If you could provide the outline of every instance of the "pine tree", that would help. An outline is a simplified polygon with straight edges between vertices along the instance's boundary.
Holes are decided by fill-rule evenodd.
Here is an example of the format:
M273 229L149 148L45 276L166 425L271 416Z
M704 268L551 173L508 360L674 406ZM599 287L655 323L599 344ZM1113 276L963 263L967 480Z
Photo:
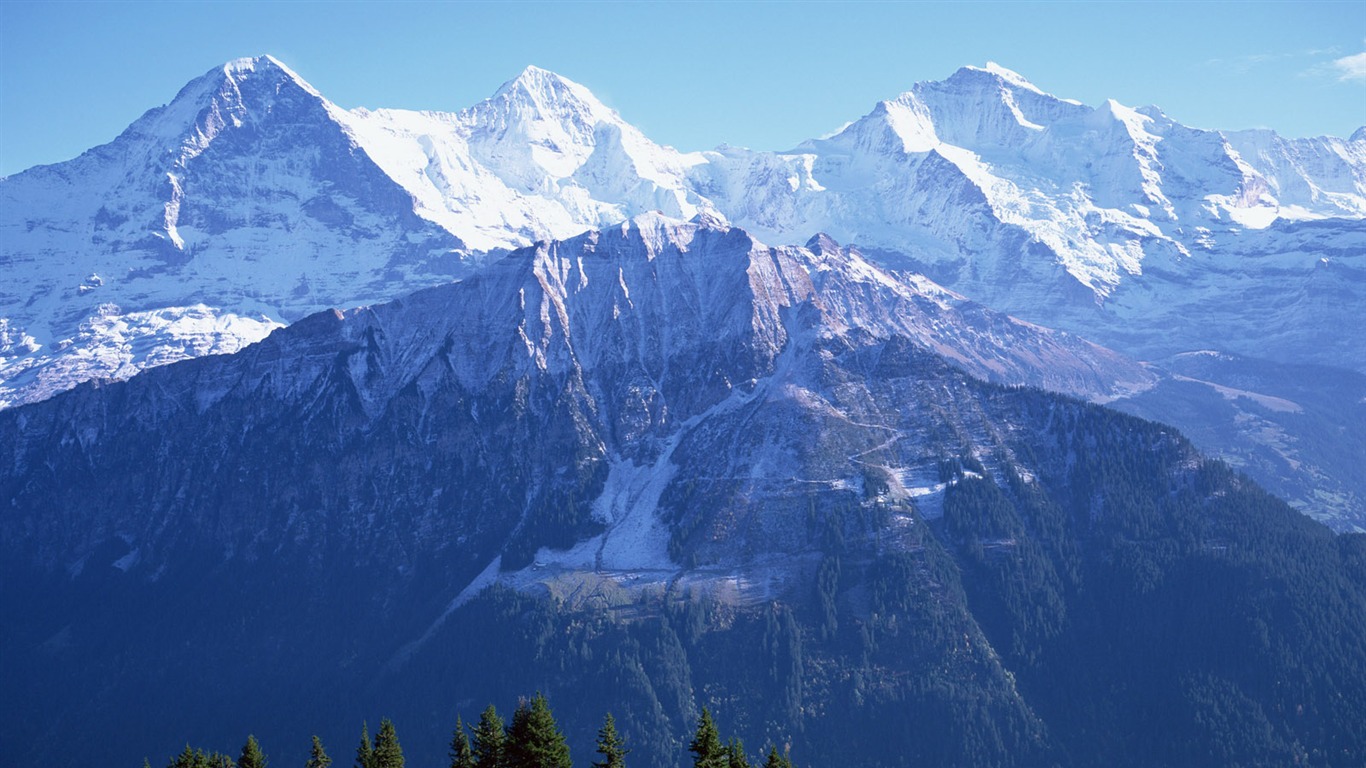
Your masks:
M333 761L326 753L318 735L312 735L312 744L310 757L306 764L305 768L329 768Z
M167 768L195 768L195 762L196 754L192 749L188 743L187 743L183 751L169 762ZM202 758L202 751L199 753Z
M461 718L457 715L457 722L453 732L449 755L450 759L450 768L476 768L475 758L466 729Z
M689 751L694 754L693 768L729 768L728 750L721 743L718 731L708 709L704 707L701 714L695 736L689 746Z
M243 747L239 758L237 762L238 768L267 768L268 761L267 757L263 754L257 741L254 735L249 735L247 741Z
M201 749L193 749L187 744L184 750L168 763L168 768L234 768L234 764L230 757L216 752L206 753Z
M525 703L519 706L507 735L506 754L506 768L572 768L568 746L562 733L558 728L544 695L537 693L528 707Z
M602 761L596 761L592 763L592 768L625 768L625 755L631 750L624 748L624 742L617 733L613 716L609 712L605 717L604 724L598 733L597 752L603 756Z
M368 732L368 726L363 720L361 740L356 752L355 768L374 768L374 756L372 744Z
M742 741L736 737L732 737L726 748L726 763L729 768L750 768L749 764Z
M519 701L510 721L505 730L504 753L504 767L511 768L514 764L514 743L526 730L526 721L529 716L529 702L523 697Z
M792 764L789 758L785 755L779 755L776 746L772 746L764 765L764 768L792 768Z
M374 743L373 754L371 768L404 768L404 758L392 721L385 717L381 722L381 726Z
M489 705L482 714L473 734L473 747L476 768L505 768L504 750L505 746L504 724L493 705Z

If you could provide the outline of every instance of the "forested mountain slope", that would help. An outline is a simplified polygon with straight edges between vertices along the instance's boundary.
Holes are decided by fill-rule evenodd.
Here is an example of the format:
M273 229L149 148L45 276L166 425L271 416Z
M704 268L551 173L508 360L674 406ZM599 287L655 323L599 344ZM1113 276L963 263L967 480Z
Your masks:
M471 278L364 309L315 314L234 355L199 358L0 413L0 611L17 618L0 627L1 740L22 763L137 762L145 755L173 754L188 740L231 743L250 731L270 743L303 745L310 729L344 745L360 719L380 711L406 724L411 760L439 761L455 713L526 690L548 693L574 733L592 732L604 711L615 711L641 765L675 765L700 706L712 707L750 744L790 743L804 765L1134 765L1280 763L1353 766L1366 756L1358 723L1366 709L1366 548L1360 535L1335 536L1191 447L1175 430L1021 384L1044 384L1093 396L1132 388L1147 373L1086 342L997 315L928 283L898 278L823 240L804 248L768 248L736 228L645 216L621 227L516 252Z

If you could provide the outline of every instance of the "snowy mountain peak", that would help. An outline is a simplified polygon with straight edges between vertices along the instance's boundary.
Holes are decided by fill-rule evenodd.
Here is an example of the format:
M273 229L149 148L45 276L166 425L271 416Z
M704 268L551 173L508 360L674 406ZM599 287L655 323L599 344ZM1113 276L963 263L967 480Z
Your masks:
M473 108L478 111L482 107L503 112L511 119L568 122L591 125L599 121L620 123L621 119L614 111L607 107L586 87L553 72L529 65L515 78L505 83L483 104Z
M978 88L988 83L995 87L1006 86L1044 96L1053 97L1039 88L1019 73L989 61L984 67L969 65L961 68L948 78L942 81L942 85ZM929 85L927 82L917 85Z
M293 70L278 59L268 54L254 57L240 58L226 63L221 70L230 80L252 75L263 76L278 83L288 82L299 87L312 94L322 98L320 92Z
M649 144L647 140L600 101L585 87L547 70L529 66L517 77L501 86L492 97L460 113L459 119L466 127L468 145L474 157L522 193L547 194L547 178L562 179L572 176L587 163L601 144Z
M241 73L266 72L273 71L283 73L296 80L302 81L299 75L278 59L268 54L257 56L243 57L228 61L220 69L229 76Z
M211 95L216 94L227 99L248 99L252 94L240 90L250 83L263 93L285 86L295 87L320 100L324 100L320 92L285 64L272 56L263 55L235 59L212 69L186 86L171 104L193 97L197 94Z
M534 65L528 65L514 78L503 84L495 95L521 88L532 90L576 90L587 93L588 88L557 73Z
M702 160L653 143L580 84L533 65L502 85L490 98L457 113L411 112L401 110L353 111L341 117L357 140L385 171L414 197L419 214L454 234L472 249L483 251L517 248L546 238L566 238L592 228L615 225L642 211L657 210L684 220L702 212L719 219L719 211L690 188L684 169Z
M1154 141L1148 128L1159 120L1149 115L1140 110L1125 106L1113 99L1107 99L1096 111L1096 116L1121 123L1132 139L1141 145ZM1147 148L1140 145L1140 150Z
M968 66L963 69L988 73L1015 86L1043 94L1044 92L1020 74L989 60L983 68Z
M804 247L814 252L832 252L841 250L838 242L827 234L823 232L818 232L809 239Z
M313 112L316 117L336 109L312 86L272 56L258 56L233 60L212 69L184 86L167 105L149 111L124 132L132 140L144 139L159 142L181 142L190 156L200 151L226 127L239 127L263 118L282 102Z
M141 369L203 354L235 351L281 324L327 306L376 301L398 292L394 286L416 278L434 283L448 278L461 267L449 254L459 241L416 215L409 195L373 162L338 118L346 115L276 59L263 56L231 60L188 83L169 104L147 112L113 141L64 164L35 168L5 179L0 188L0 239L7 243L0 266L17 288L0 291L0 319L13 339L0 354L0 407L37 399L93 377L126 378Z

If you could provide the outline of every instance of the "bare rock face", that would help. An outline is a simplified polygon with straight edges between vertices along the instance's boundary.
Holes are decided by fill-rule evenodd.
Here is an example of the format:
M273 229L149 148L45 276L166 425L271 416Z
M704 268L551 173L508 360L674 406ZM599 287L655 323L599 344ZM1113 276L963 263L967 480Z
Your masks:
M43 486L33 504L53 490L83 509L89 523L51 530L32 519L22 537L57 536L54 552L87 549L116 533L136 537L147 553L167 547L186 482L225 504L314 536L338 520L308 516L380 504L387 520L411 515L394 530L447 542L492 525L484 551L518 531L545 533L526 521L539 509L573 497L564 536L612 518L610 500L595 502L616 466L680 464L696 440L690 434L783 399L779 419L837 412L835 360L864 347L895 342L989 381L1049 387L1106 399L1143 390L1156 380L1145 369L1086 341L1000 316L915 276L893 276L824 238L805 248L764 246L739 229L646 215L614 228L518 251L460 283L428 289L387 304L310 316L231 357L213 357L157 371L125 385L82 388L37 409L22 409L7 420L18 499ZM432 496L417 483L405 492L376 494L400 475L434 472L435 462L454 474ZM93 483L124 487L118 493L48 473L50 450L69 451ZM335 481L318 484L319 497L304 505L286 468L301 462ZM239 490L252 500L218 491L225 461L254 478ZM385 465L370 465L374 440L391 440L395 458ZM819 482L852 488L861 482L854 464ZM214 527L188 523L181 535L214 541ZM259 528L240 519L221 532L236 538ZM157 456L153 500L148 499L147 452ZM498 500L488 497L485 478L500 477ZM795 425L788 439L803 446L807 433ZM251 550L249 538L223 545ZM908 442L905 450L938 450Z

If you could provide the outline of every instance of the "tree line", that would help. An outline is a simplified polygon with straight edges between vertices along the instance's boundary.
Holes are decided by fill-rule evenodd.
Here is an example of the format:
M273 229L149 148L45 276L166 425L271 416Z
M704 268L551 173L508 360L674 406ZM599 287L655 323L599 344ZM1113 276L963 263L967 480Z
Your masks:
M521 700L510 721L506 724L492 703L482 713L473 728L468 728L458 715L449 750L449 768L572 768L569 746L557 724L545 696L538 692L531 700ZM762 763L752 761L738 737L724 742L709 710L704 707L689 747L694 768L794 768L788 754L771 745ZM356 750L354 768L407 768L393 721L385 717L372 741L367 723L362 723L360 740ZM268 768L269 761L254 735L249 735L237 759L215 751L209 752L186 745L183 751L168 761L167 768ZM608 712L597 734L596 752L601 758L592 762L592 768L627 768L626 756L630 751L617 729L613 716ZM334 763L316 734L305 768L330 768ZM151 768L149 761L144 760L144 768Z

